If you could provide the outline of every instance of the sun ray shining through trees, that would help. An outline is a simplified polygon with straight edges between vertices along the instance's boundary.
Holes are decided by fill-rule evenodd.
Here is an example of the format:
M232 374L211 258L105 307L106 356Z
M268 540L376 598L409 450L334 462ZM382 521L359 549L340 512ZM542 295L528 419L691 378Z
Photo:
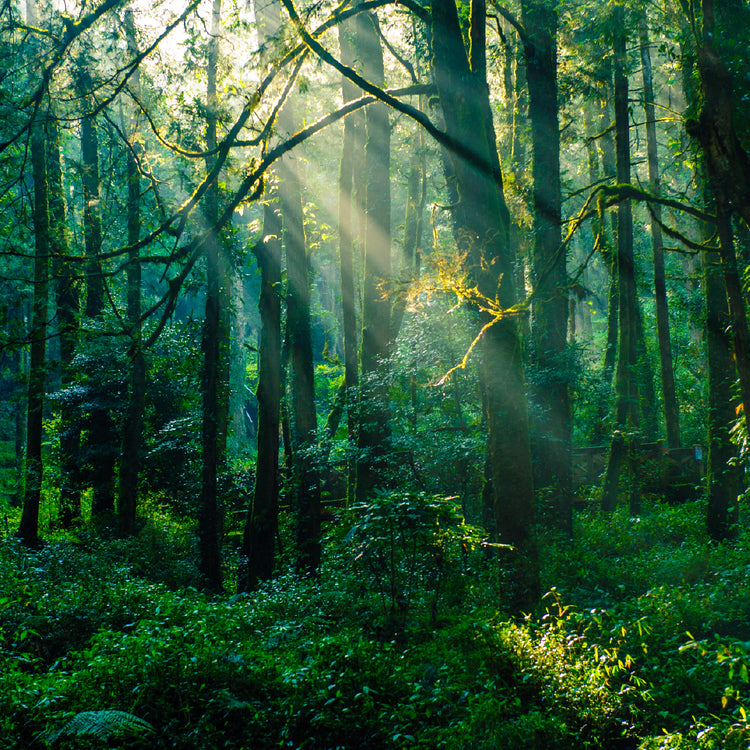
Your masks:
M750 277L750 11L749 1L471 0L155 0L9 0L0 7L0 714L0 746L219 747L671 748L747 747L750 740L747 470L750 435L750 337L747 320Z

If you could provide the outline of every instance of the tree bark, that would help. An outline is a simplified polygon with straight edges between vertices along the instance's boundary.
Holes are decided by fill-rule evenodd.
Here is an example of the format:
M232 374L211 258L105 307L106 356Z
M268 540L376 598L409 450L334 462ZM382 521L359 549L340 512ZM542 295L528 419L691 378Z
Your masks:
M45 133L44 123L40 119L42 113L37 113L37 118L31 127L30 152L34 187L33 196L33 223L35 244L33 298L27 408L26 449L26 476L22 514L17 534L24 546L35 547L39 545L39 517L43 472L42 454L43 436L43 413L45 397L46 357L46 340L49 282L49 267L51 251Z
M320 562L320 479L316 465L317 427L310 311L310 278L305 236L301 186L296 156L293 151L284 155L277 168L279 201L282 215L287 274L287 321L288 341L291 370L291 412L292 481L297 529L297 570L311 576L317 575ZM287 100L279 116L279 127L283 135L292 135L297 125L291 101Z
M618 436L619 431L631 432L639 427L639 403L637 383L637 346L636 295L632 224L632 208L629 199L618 203L618 230L617 263L619 300L617 365L615 375L616 405L615 428L604 480L601 503L602 511L611 512L616 507L618 476L621 462L614 459L620 454ZM630 159L628 93L628 82L626 70L626 37L624 8L618 6L615 10L614 23L615 32L614 45L614 71L617 183L630 184Z
M87 289L85 313L87 317L101 323L104 315L105 289L101 257L102 251L102 236L98 138L95 115L85 111L81 120L81 163L84 206L83 217L86 260L86 285ZM103 383L93 380L92 406L89 418L88 453L91 466L91 479L93 491L91 511L93 519L103 519L115 511L115 495L114 478L117 456L112 420L107 402L109 395L105 392ZM78 93L87 108L93 84L87 66L88 61L82 58L78 62L77 79Z
M138 250L131 249L128 254L127 279L127 319L130 342L129 349L129 400L123 428L119 476L118 511L120 534L131 535L136 532L136 521L146 389L146 364L142 345L141 314L141 268ZM128 244L132 249L140 238L141 227L140 204L140 174L137 159L137 115L133 119L131 136L127 152L127 182L128 188L127 211ZM137 54L132 9L125 12L125 25L128 48L131 55ZM131 78L131 85L138 94L140 89L139 74L137 69Z
M202 334L203 367L202 384L202 482L199 525L200 570L205 588L214 591L222 590L220 543L220 516L218 494L218 476L225 459L227 410L222 409L225 403L221 393L226 387L222 374L224 362L229 354L226 339L226 312L222 310L224 299L221 288L227 282L222 277L221 240L215 229L218 217L218 187L215 182L207 189L205 213L210 233L206 246L207 287L205 316ZM221 25L221 0L213 0L208 58L207 113L206 146L209 151L216 147L217 105L216 94L219 34ZM208 170L213 166L213 157L207 157Z
M261 320L257 390L258 416L256 473L252 502L245 525L242 549L244 560L240 570L238 588L243 591L255 590L259 582L271 579L275 564L275 545L278 532L279 447L281 382L281 304L279 290L281 286L281 218L269 205L265 203L263 225L264 238L254 249L261 274L259 309Z
M654 272L654 288L658 345L660 357L662 392L664 403L666 437L668 447L674 449L680 446L679 413L675 388L672 351L670 338L664 255L661 227L659 223L661 219L661 208L659 204L650 205ZM645 16L640 23L640 49L642 66L644 105L646 120L647 150L649 181L649 188L657 197L660 192L660 184L656 128L655 105L650 49L647 26Z
M65 392L75 381L73 362L79 336L80 298L80 285L75 273L70 255L69 236L66 220L67 208L64 194L59 139L59 130L55 121L51 118L48 124L47 155L47 170L49 195L50 243L53 260L58 331L60 346L61 387ZM81 435L80 424L70 394L66 393L62 400L60 408L60 509L62 526L67 529L81 518L81 480L79 462Z
M390 126L388 105L379 102L369 105L366 112L365 172L363 313L360 364L361 371L360 422L358 428L358 445L360 453L357 464L356 495L358 501L364 502L375 488L383 484L388 441L390 434L389 424L388 391L382 364L389 355L391 343L391 310L390 299L381 286L391 280L390 171ZM357 44L364 77L381 87L384 82L384 63L377 16L373 13L360 13L357 18Z
M741 465L737 459L737 446L731 441L730 430L736 419L737 400L734 395L734 372L731 339L727 332L729 313L719 253L704 252L703 257L703 275L706 312L706 354L708 366L708 419L706 475L705 479L708 502L706 515L707 529L711 538L719 541L737 536L738 498L741 486Z
M540 414L536 426L535 476L539 487L555 487L558 499L559 521L564 528L572 530L571 500L571 422L566 345L568 307L566 253L561 250L560 142L558 122L557 85L557 15L552 6L536 0L522 0L522 19L526 34L525 54L529 95L529 113L533 151L533 280L535 296L533 304L532 333L536 363L539 372L535 395Z
M617 253L614 249L614 239L618 233L618 212L610 212L610 225L608 229L604 220L599 228L602 238L602 255L609 269L610 279L608 294L607 325L607 340L603 365L603 379L608 384L612 383L617 358L619 310L620 295L618 285ZM601 94L599 116L599 124L601 144L601 158L603 177L608 180L617 180L617 169L616 148L610 104L613 98L611 57L602 48L603 62L603 90Z
M352 452L357 443L357 418L352 405L358 383L358 367L354 267L354 250L355 222L352 216L354 196L354 173L355 155L362 142L361 126L362 120L357 113L345 118L339 174L339 200L338 211L342 322L344 345L344 381L346 392L348 438ZM339 25L339 37L342 62L350 67L354 66L356 54L356 24L350 20ZM347 458L347 500L353 499L356 479L356 462L351 458ZM358 97L358 90L347 78L342 77L342 98L345 103Z
M719 52L718 28L713 0L702 0L702 36L697 51L697 68L700 76L702 99L698 120L686 122L687 131L699 142L705 157L706 171L717 214L722 265L732 325L733 347L743 404L750 405L750 337L731 229L731 217L737 212L750 227L750 158L736 134L732 76ZM750 407L744 410L745 427L750 435Z
M481 47L481 30L486 20L483 0L474 0L471 11L472 33L471 67L466 52L454 0L432 0L432 57L433 73L448 134L477 153L488 167L482 171L461 157L451 156L460 201L453 208L458 250L466 253L468 273L485 299L494 300L505 310L516 302L513 274L514 253L509 241L509 215L503 194L502 177L496 149ZM503 316L496 320L488 313L479 313L481 326L486 326L482 339L482 382L485 390L489 464L491 472L494 521L501 542L513 545L512 560L515 568L514 589L510 594L511 606L521 608L536 600L539 586L536 545L533 532L534 498L525 387L521 349L516 320L513 316Z

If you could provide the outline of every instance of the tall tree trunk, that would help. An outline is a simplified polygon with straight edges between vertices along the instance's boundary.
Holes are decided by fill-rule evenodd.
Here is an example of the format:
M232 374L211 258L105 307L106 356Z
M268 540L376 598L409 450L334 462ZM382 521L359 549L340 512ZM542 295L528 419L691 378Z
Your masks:
M737 448L730 438L730 429L736 418L737 401L733 393L735 369L732 360L731 339L727 332L729 314L719 254L705 252L703 256L704 288L706 311L706 354L708 366L708 428L707 439L706 490L708 499L706 520L708 533L715 541L735 537L738 517L738 496L740 491L741 465L737 459Z
M146 376L146 364L142 345L141 314L141 268L138 250L131 249L128 256L127 279L127 320L130 340L129 353L130 370L129 374L130 388L128 407L123 428L119 475L118 510L120 533L130 535L135 534L142 438L145 406ZM127 177L128 191L127 212L128 244L132 249L140 238L141 227L140 208L140 175L137 157L137 117L133 117L131 137L127 153ZM125 10L125 27L129 53L133 56L137 53L132 9ZM139 71L135 70L131 80L131 86L138 93L140 88Z
M743 404L750 405L750 337L731 229L732 214L738 213L750 227L750 157L738 137L735 128L735 112L732 77L718 49L721 39L717 37L716 13L713 0L701 0L702 35L697 52L697 67L701 83L702 103L698 120L686 122L687 131L699 142L705 157L706 171L717 214L722 265L732 324L733 347ZM744 408L745 429L750 433L750 408Z
M72 265L66 216L67 210L63 186L58 126L51 118L48 124L47 155L47 170L49 195L50 245L52 251L60 353L61 387L64 391L76 381L73 363L79 335L80 297L79 283ZM80 424L70 397L67 393L60 406L60 508L62 525L66 529L81 518L81 480L79 466L79 457L81 438Z
M202 388L202 483L199 524L200 568L204 585L210 590L217 591L222 588L220 545L220 515L218 497L218 474L225 457L227 412L222 410L222 365L227 356L226 340L223 329L226 317L222 309L223 297L221 288L226 282L221 273L221 240L215 229L218 217L218 187L215 180L206 193L205 217L210 233L206 243L207 288L205 316L202 335L203 365ZM217 107L216 85L221 21L221 0L213 0L207 71L207 116L206 145L209 152L216 147ZM207 168L212 169L214 157L207 158Z
M617 459L619 455L619 430L632 431L638 428L639 420L639 404L637 384L637 347L636 294L632 224L632 207L629 200L618 203L618 238L617 255L619 303L617 366L615 376L616 406L615 431L604 480L604 489L601 502L603 511L613 511L616 505L618 472L621 464ZM626 71L626 38L624 9L618 6L615 10L614 26L616 30L614 42L615 118L616 132L617 182L621 184L630 183L630 154L628 100L628 83Z
M654 287L658 344L660 357L662 390L664 405L667 445L674 450L680 446L679 426L679 414L675 388L672 352L670 338L664 255L661 227L659 223L661 219L661 208L657 203L650 207L654 270ZM654 93L649 39L645 16L640 23L640 48L642 67L644 104L646 123L649 186L652 193L659 195L660 189Z
M356 497L363 502L382 481L390 432L387 388L382 365L390 350L391 315L390 301L381 286L391 278L390 175L390 135L389 108L382 102L368 106L366 113L365 170L365 198L363 320L360 365L364 390L361 395L358 440L360 454L358 458ZM384 84L384 63L377 16L373 13L360 13L357 18L357 43L364 76L378 86Z
M432 0L432 57L433 73L448 133L458 141L473 150L485 168L481 168L456 155L451 155L460 201L453 209L458 249L466 253L468 273L485 299L495 300L505 310L516 302L513 273L514 253L509 241L509 213L505 202L490 110L484 63L483 32L485 21L485 4L480 0L472 3L471 66L467 56L454 0ZM513 316L503 316L495 320L487 313L479 313L480 324L485 327L482 339L482 380L486 395L489 467L491 471L494 521L501 542L513 545L514 589L510 594L513 606L521 608L536 600L539 586L536 548L533 530L534 498L525 387L521 349L516 320Z
M536 0L522 0L522 18L526 33L525 53L529 94L529 112L533 150L533 275L535 295L533 305L532 332L537 367L540 373L535 395L541 413L536 426L535 474L540 487L555 487L558 500L559 521L565 529L572 529L571 503L571 419L566 354L568 304L566 254L561 249L560 146L557 95L557 15L552 7Z
M317 575L320 562L320 506L321 492L319 474L316 467L317 421L315 398L310 309L310 276L305 237L302 192L295 152L288 152L280 161L277 169L279 201L282 215L287 265L287 321L288 341L291 369L291 437L294 504L297 524L297 569L311 576ZM297 126L291 100L287 100L279 116L279 128L284 137L293 134Z
M608 293L607 326L607 340L603 365L603 379L608 385L612 382L617 358L619 307L620 295L618 285L617 253L612 249L617 232L618 213L610 211L610 225L608 229L604 223L599 228L602 238L603 257L608 266L610 274L610 283ZM602 49L604 59L603 68L603 89L600 100L599 123L601 144L602 170L604 179L617 180L617 165L615 139L613 131L610 104L613 98L612 81L612 65L610 56Z
M256 589L258 582L270 579L273 573L275 561L274 555L278 526L280 398L281 394L281 304L279 290L281 286L281 217L266 203L264 207L263 232L264 238L254 249L261 274L259 305L261 324L259 351L257 398L258 402L257 459L252 503L245 525L242 549L244 561L241 567L238 588L244 591Z
M13 366L17 379L14 396L15 416L14 443L14 453L16 460L15 485L11 500L12 505L22 505L24 497L25 485L25 457L27 426L28 383L26 378L28 357L25 349L19 347L12 354ZM21 300L20 305L20 314L25 330L27 318L24 309L25 305Z
M81 133L81 162L83 197L84 235L86 258L86 285L87 289L85 315L90 318L101 318L104 310L104 279L101 264L102 240L102 232L100 202L99 153L96 123L93 115L84 112L80 125ZM86 66L87 61L83 60L79 62L77 74L78 95L85 100L91 95L92 82Z
M352 216L354 193L354 173L355 153L362 143L361 118L351 115L345 119L339 175L339 199L338 212L342 321L344 345L344 381L346 392L348 439L352 450L357 444L357 419L352 404L358 383L358 367L354 269L354 249L355 223ZM356 24L350 19L339 26L339 37L342 63L353 67L356 57ZM355 470L356 464L352 458L347 458L347 499L352 499L356 480ZM342 98L345 103L357 97L359 91L347 78L342 77Z
M636 385L638 394L640 420L639 425L643 438L649 441L655 441L659 433L657 411L654 407L656 400L656 393L654 385L654 374L647 348L646 335L640 303L636 290L635 303L635 341L637 365L637 381Z
M406 310L409 285L420 276L421 246L423 230L423 220L426 196L425 169L425 160L422 136L424 132L420 129L415 136L415 142L412 146L412 156L407 178L407 189L403 239L403 252L400 260L396 293L391 313L391 341L395 341L398 336Z
M597 248L609 278L607 296L606 335L605 353L602 368L602 379L607 386L611 385L616 358L617 341L618 299L616 254L612 249L611 238L605 215L600 215L592 220L592 246ZM589 180L591 185L597 184L601 178L606 160L605 136L598 131L593 109L595 102L588 102L584 110L584 124L588 154ZM606 418L607 405L603 398L599 404L597 437L604 432L604 422ZM598 122L601 127L603 118L600 109ZM600 169L600 153L602 165Z
M102 236L98 138L95 115L85 111L81 121L81 161L84 207L83 217L86 258L86 278L87 292L85 312L86 316L101 323L104 314L105 290L101 256L102 252ZM94 382L88 441L88 454L90 458L93 493L91 511L93 518L103 518L114 512L115 506L114 478L117 452L112 420L107 403L110 394L105 393L103 384ZM82 59L78 62L77 79L78 92L87 107L93 85L87 68L88 60Z
M43 472L42 454L43 434L43 412L45 396L47 315L48 309L49 267L51 251L46 154L45 130L40 111L31 126L30 150L34 186L33 197L33 223L35 242L33 300L31 331L31 344L28 385L26 444L26 477L23 508L18 533L21 542L28 547L36 547L39 543L39 517ZM30 24L34 22L32 4L27 11Z

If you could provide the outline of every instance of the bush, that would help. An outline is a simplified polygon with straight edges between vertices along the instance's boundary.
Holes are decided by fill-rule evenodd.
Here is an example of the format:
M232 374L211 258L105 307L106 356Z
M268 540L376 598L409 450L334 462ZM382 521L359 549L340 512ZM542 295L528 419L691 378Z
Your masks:
M480 529L466 524L455 498L419 493L377 492L369 502L353 507L353 514L356 520L345 540L350 547L355 573L366 589L379 593L383 616L403 622L415 604L429 611L432 622L436 622L439 604L447 589L461 588L461 575L468 568L469 556L482 542L483 533Z

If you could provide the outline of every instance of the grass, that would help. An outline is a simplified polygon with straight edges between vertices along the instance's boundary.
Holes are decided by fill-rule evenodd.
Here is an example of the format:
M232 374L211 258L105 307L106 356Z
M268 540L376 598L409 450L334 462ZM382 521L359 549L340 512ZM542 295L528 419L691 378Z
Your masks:
M514 620L501 610L497 571L482 552L448 556L438 578L429 566L437 543L421 532L424 555L396 550L399 570L383 571L378 554L355 558L345 524L331 531L320 583L285 573L256 593L208 597L197 590L194 565L195 543L192 527L164 513L154 515L135 539L119 540L82 531L76 538L59 536L37 552L23 551L11 536L0 539L0 745L9 747L298 748L562 748L747 748L750 738L748 723L750 648L750 549L745 531L733 545L713 545L705 537L700 503L676 508L656 504L639 519L583 513L576 518L575 542L542 534L542 577L548 593L538 611ZM391 606L392 580L410 581L409 605Z

